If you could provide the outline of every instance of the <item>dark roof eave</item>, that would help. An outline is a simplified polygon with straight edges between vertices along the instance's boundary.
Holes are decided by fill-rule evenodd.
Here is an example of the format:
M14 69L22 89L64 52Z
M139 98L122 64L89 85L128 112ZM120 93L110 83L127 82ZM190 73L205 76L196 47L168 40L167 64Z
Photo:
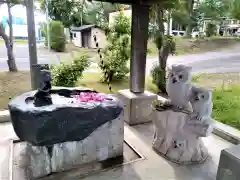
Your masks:
M79 32L87 30L93 28L101 28L99 26L95 25L82 25L84 26L76 27L71 27L70 30L74 32Z
M126 4L138 4L147 5L158 4L158 3L162 1L160 0L95 0L98 1L103 1L111 3L115 3Z

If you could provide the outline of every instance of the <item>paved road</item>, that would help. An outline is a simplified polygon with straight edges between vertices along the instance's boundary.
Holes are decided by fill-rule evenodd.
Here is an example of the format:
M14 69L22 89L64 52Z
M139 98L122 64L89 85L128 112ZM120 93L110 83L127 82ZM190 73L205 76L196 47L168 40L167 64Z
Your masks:
M168 60L168 64L176 63L185 64L193 67L193 73L204 73L202 72L209 73L240 72L240 46L236 46L230 50L211 52L198 54L178 56L171 56ZM17 65L19 69L29 69L28 47L26 43L22 45L16 45L14 49L16 60ZM58 63L57 56L52 53L44 53L40 51L38 54L38 59L39 63ZM5 47L2 45L0 45L0 70L6 70L8 69L6 61L7 57ZM149 74L152 67L157 61L159 59L156 57L148 57L147 61L146 74ZM96 71L97 64L92 64L91 71ZM41 44L37 46L42 46Z
M14 48L14 53L16 60L16 62L18 69L26 70L29 69L29 60L28 45L26 44L16 44ZM46 53L38 50L38 62L41 63L57 63L58 61L57 56L56 56L52 53ZM7 54L5 46L2 44L0 44L0 71L7 70L8 70L7 62ZM38 44L38 47L41 48L42 44Z
M211 52L197 54L178 56L173 56L169 57L168 62L168 64L173 64L175 63L180 64L184 64L188 65L192 67L193 73L197 74L198 73L217 73L236 72L240 72L240 47L235 47L230 50ZM158 59L155 57L150 57L147 62L147 67L146 72L148 75L153 64L157 62Z

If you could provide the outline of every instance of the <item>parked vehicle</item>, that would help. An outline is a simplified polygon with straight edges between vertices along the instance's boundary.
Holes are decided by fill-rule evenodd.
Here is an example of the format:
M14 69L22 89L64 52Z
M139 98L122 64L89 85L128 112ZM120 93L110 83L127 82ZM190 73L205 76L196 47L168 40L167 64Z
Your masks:
M172 36L184 36L185 35L185 31L181 31L173 30L172 32Z
M197 38L201 37L206 36L206 33L200 31L196 31L194 29L191 35L192 35L192 38Z
M235 33L235 36L240 37L240 29L239 27Z
M193 39L194 38L198 38L200 35L200 31L193 31L191 35Z

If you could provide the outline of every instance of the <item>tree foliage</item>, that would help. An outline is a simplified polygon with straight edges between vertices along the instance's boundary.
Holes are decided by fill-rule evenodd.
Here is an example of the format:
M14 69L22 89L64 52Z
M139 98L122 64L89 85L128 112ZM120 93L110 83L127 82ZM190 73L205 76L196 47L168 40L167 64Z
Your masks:
M64 31L64 27L62 22L60 21L51 21L49 25L50 25L50 32L51 48L56 51L59 52L64 52L65 50L66 41ZM47 38L47 29L46 24L44 28L45 34ZM47 47L48 42L46 37L45 39L45 44Z
M230 7L231 11L231 14L233 18L240 20L240 1L238 0L233 0L232 4L231 5L231 9Z
M103 75L102 79L104 83L109 83L112 81L119 81L123 79L129 73L129 69L127 65L128 60L129 62L130 56L130 36L131 28L130 19L127 17L122 13L120 13L116 18L116 20L110 28L109 30L108 37L109 43L107 47L103 49L103 51L102 56L101 54L102 59L99 63L99 68L103 71Z
M54 20L61 21L64 25L65 27L69 27L72 25L76 26L80 26L83 24L93 24L100 25L104 21L108 21L109 13L122 7L126 7L124 5L114 4L103 2L92 2L85 0L51 0L48 4L48 9L50 18ZM40 0L41 6L41 8L45 10L45 0Z
M229 16L229 10L230 6L229 6L231 2L230 0L203 0L201 1L200 1L198 9L201 14L203 18L209 18L214 20L218 20L223 17Z
M64 26L68 27L72 24L71 20L73 15L75 12L75 8L77 9L82 8L78 5L80 4L75 2L77 1L71 0L50 0L52 1L48 1L48 10L50 18L54 20L61 21L64 25ZM41 0L40 2L41 4L41 8L44 9L45 9L45 4L46 4L45 0Z

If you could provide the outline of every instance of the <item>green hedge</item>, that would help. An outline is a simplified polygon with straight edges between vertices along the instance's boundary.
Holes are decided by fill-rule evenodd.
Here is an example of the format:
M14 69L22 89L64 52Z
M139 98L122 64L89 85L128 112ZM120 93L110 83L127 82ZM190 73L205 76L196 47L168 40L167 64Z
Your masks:
M57 21L51 21L49 27L50 27L49 31L50 30L51 49L52 49L58 52L63 52L65 51L66 41L66 40L64 32L64 27L62 23L63 22ZM45 44L47 47L48 43L48 39L47 25L45 25L45 33L43 34L47 35L45 37Z

